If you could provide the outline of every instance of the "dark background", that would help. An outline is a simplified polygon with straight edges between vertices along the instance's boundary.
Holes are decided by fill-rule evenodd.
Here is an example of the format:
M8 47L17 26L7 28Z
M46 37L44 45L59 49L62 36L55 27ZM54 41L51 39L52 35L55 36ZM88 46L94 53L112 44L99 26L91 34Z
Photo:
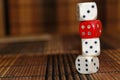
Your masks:
M120 0L46 0L48 1L44 0L0 0L0 35L1 37L8 36L22 36L39 35L46 34L46 33L54 35L55 34L61 35L72 34L79 34L78 27L79 29L78 23L79 25L79 21L77 21L76 14L76 3L81 2L90 1L94 1L97 3L98 7L98 19L100 19L102 21L104 34L117 35L119 35L120 33Z

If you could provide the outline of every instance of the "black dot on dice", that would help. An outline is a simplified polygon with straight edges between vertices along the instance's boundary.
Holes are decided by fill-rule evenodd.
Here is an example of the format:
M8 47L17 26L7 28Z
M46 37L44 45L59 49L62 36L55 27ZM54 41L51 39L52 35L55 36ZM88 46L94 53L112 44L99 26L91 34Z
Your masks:
M90 10L87 10L87 13L90 13Z
M92 9L93 8L96 6L92 5Z
M85 61L86 62L88 62L87 58Z
M80 66L80 64L77 65Z
M90 60L93 62L93 59Z
M85 70L88 71L88 69Z
M88 53L88 51L85 51L85 53Z
M87 67L88 65L89 64L84 65Z
M93 42L96 44L97 44L97 41Z
M88 42L85 42L85 44L88 44Z
M96 64L97 63L94 63L94 67Z
M94 48L92 47L94 46L90 46L90 49Z
M98 67L95 68L98 69Z
M83 15L83 19L84 18L87 16Z
M80 71L80 68L77 69Z
M97 53L97 50L95 50L95 53Z
M78 59L78 63L80 60L81 59Z

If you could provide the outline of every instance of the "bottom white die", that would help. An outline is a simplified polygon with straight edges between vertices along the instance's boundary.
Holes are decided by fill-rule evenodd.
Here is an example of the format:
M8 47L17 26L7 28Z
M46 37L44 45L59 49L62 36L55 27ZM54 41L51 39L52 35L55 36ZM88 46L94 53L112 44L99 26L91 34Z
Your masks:
M87 74L96 73L98 71L99 67L99 59L96 57L88 57L82 56L78 56L75 62L76 68L79 73L83 74Z

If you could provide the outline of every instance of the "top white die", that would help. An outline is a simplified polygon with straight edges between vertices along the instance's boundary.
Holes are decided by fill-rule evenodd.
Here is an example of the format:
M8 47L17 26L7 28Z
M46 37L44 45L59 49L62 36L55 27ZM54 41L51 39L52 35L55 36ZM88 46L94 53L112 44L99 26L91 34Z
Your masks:
M95 2L85 2L83 3L78 3L77 6L77 12L78 20L81 21L94 20L98 19L97 18L97 6Z

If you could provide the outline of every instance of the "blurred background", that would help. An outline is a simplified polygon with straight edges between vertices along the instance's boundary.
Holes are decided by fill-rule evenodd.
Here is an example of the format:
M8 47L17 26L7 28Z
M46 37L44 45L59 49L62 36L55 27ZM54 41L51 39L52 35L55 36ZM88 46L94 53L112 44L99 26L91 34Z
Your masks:
M120 80L120 0L0 0L0 80ZM100 60L100 68L98 73L90 75L85 75L77 73L74 62L77 57L77 56L82 54L82 51L81 40L79 36L79 21L77 21L76 12L76 4L80 2L84 2L88 1L94 1L97 3L98 9L98 19L102 20L103 30L101 38L100 36L101 46L101 54L102 55L98 56Z
M78 23L79 25L79 21L77 21L76 14L76 3L81 2L90 1L94 1L97 3L98 7L98 20L99 18L102 22L103 26L103 30L106 34L115 35L119 35L120 33L120 0L0 0L0 37L13 36L25 36L38 35L47 34L56 35L56 34L60 35L75 34L79 34L78 27L79 29Z

